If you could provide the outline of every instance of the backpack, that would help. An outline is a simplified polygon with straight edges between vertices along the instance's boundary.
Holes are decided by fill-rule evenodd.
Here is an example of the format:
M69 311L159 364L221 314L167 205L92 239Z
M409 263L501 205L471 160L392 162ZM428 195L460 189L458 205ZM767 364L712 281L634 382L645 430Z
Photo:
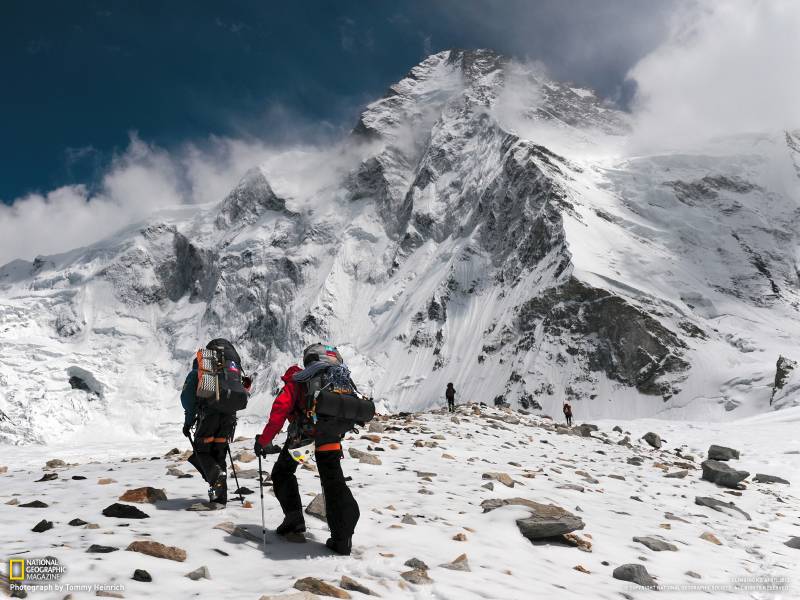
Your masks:
M239 355L232 344L227 340L220 337L209 342L206 347L197 350L198 376L197 397L204 401L204 406L208 411L234 415L237 411L245 409L248 401L248 394L244 387L242 380L243 373Z
M322 370L305 383L305 389L303 405L299 407L299 424L304 436L317 439L330 438L340 439L343 435L359 426L363 426L375 417L375 408L373 400L359 393L351 379L349 369L342 365L331 365Z

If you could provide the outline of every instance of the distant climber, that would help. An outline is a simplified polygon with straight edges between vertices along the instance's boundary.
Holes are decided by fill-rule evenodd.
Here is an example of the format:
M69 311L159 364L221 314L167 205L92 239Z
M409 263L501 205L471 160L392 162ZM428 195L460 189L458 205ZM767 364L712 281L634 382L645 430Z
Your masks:
M565 400L563 407L563 412L566 420L567 426L572 427L572 418L573 414L572 412L572 408L569 402Z
M238 353L229 341L220 338L210 341L206 348L198 351L182 389L181 400L185 415L183 429L183 435L190 439L194 452L188 461L198 470L210 487L208 491L209 501L224 506L227 502L227 484L226 455L236 427L236 411L246 407L252 380L244 375ZM196 426L193 440L191 432L192 426Z
M317 343L307 347L303 354L303 369L293 365L281 376L285 386L274 400L268 421L261 435L256 436L254 448L257 455L264 457L269 452L268 448L286 420L290 422L286 442L279 454L271 473L274 492L284 513L283 522L275 529L279 535L302 533L306 530L298 484L295 472L299 465L308 462L314 454L323 492L330 535L325 545L338 554L350 555L352 547L352 538L360 513L358 505L347 485L341 466L342 450L341 439L358 424L362 425L374 417L374 405L371 400L359 394L341 355L334 346Z
M447 384L445 395L447 400L448 408L448 412L455 412L455 390L452 382Z

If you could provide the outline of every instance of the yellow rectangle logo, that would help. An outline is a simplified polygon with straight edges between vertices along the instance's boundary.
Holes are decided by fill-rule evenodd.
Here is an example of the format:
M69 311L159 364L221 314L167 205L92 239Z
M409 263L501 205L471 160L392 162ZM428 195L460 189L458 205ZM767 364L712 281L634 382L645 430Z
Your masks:
M23 581L25 578L25 559L9 559L9 581Z

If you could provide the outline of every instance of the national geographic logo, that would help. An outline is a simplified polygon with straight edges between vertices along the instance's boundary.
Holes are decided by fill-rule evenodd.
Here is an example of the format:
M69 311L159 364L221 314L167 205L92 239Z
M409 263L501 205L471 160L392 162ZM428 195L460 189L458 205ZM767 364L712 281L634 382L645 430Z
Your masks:
M43 558L17 559L9 559L9 581L20 582L24 581L31 582L47 582L58 581L67 570L55 557L45 557Z

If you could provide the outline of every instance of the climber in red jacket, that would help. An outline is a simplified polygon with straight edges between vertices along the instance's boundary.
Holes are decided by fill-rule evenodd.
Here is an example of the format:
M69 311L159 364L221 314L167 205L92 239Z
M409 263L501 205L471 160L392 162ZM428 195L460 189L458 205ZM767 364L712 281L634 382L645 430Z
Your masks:
M284 513L284 520L276 529L277 534L302 533L306 530L298 484L295 474L298 465L309 461L313 451L322 486L331 538L325 544L339 554L350 555L352 546L352 538L360 513L358 505L347 485L341 466L342 451L341 434L327 434L310 422L304 409L309 388L323 371L332 367L344 367L341 356L335 347L314 343L304 351L304 370L292 365L282 377L285 386L274 400L268 421L261 435L256 436L254 452L262 457L267 454L274 438L280 431L286 421L290 422L285 445L281 450L271 473L274 492Z

